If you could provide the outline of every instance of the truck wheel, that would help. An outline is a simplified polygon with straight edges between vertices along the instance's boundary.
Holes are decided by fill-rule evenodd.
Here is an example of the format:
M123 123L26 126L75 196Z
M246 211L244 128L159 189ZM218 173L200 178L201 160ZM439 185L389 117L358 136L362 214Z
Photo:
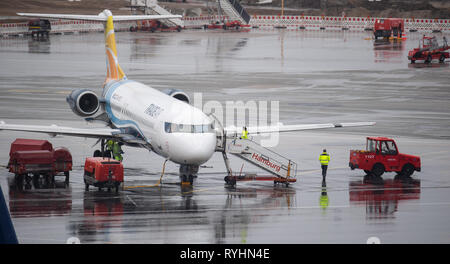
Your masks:
M439 59L439 62L442 63L444 63L445 59L445 57L442 53Z
M431 63L432 61L432 56L430 55L428 55L425 61L425 63Z
M411 176L414 172L415 169L413 165L408 163L409 164L405 164L402 169L401 174L406 177L407 177Z
M364 172L368 175L372 172L369 170L364 170Z
M67 187L69 184L69 171L65 171L64 173L65 177L65 183Z
M378 163L374 165L371 172L374 176L379 177L385 172L385 169L383 165L379 163Z

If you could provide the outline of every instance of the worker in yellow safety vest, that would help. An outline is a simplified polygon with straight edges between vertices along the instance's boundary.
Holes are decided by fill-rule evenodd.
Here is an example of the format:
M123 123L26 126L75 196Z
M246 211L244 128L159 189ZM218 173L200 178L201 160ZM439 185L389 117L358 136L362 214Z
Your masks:
M113 158L118 161L122 161L123 159L122 154L124 153L121 148L121 146L124 144L121 142L114 142L112 150Z
M328 165L330 160L330 156L329 155L326 151L326 149L323 149L323 153L319 156L319 160L321 164L322 171L323 181L325 181Z
M246 127L243 127L241 139L248 139L248 132Z

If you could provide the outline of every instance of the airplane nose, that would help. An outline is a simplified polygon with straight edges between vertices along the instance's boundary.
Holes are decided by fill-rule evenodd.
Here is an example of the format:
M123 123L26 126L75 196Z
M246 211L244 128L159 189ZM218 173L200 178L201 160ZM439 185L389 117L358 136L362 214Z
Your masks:
M206 133L202 134L196 134L185 137L177 142L175 146L171 146L172 150L177 150L175 151L171 151L172 153L171 159L181 164L187 164L200 165L208 161L214 153L216 144L216 137L214 133Z

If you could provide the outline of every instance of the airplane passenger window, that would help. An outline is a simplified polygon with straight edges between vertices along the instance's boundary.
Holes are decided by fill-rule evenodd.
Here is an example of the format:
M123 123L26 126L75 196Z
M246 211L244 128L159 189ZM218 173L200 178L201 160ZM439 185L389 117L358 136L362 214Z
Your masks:
M202 125L194 125L194 133L203 133Z
M213 131L213 124L193 125L181 124L177 124L166 122L165 121L164 128L165 132L168 133L208 133Z
M171 123L165 122L165 132L167 133L171 133Z

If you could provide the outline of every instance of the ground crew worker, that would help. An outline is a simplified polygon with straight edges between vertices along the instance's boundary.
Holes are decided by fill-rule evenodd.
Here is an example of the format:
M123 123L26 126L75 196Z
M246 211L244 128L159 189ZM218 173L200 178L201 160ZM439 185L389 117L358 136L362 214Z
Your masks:
M243 129L241 139L248 139L248 132L246 127L243 127Z
M322 171L323 181L325 181L328 165L329 161L330 161L330 157L328 153L327 154L326 149L323 149L323 153L319 156L319 160L321 164Z
M114 142L114 141L110 139L109 141L108 139L106 146L106 150L111 152L112 153Z
M114 159L118 161L122 161L123 159L122 155L124 153L121 148L121 146L124 144L121 142L114 142L112 150L112 152Z

